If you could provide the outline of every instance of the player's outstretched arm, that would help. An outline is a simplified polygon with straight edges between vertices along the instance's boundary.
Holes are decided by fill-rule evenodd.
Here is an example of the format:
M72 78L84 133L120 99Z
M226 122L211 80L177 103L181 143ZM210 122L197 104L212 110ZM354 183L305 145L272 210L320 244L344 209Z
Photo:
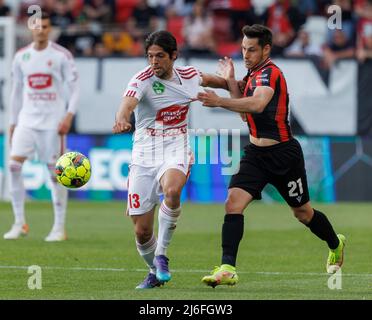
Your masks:
M134 110L138 104L138 100L136 98L132 97L125 96L122 101L116 114L115 121L112 131L115 134L128 132L131 130L132 126L130 122L131 115Z
M197 97L199 101L203 102L203 106L210 107L221 107L231 111L242 113L261 113L265 108L272 98L275 91L270 87L264 86L266 87L259 87L255 89L253 96L249 97L237 98L224 98L217 95L214 91L210 90L205 90L205 92L200 92Z
M232 98L238 98L242 97L243 92L242 87L243 86L242 82L235 79L235 71L233 62L231 58L224 57L224 59L220 59L218 65L218 70L216 75L212 74L202 74L202 81L201 85L205 87L218 88L222 88L229 91Z
M232 61L230 58L225 57L224 59L220 59L218 65L218 71L214 74L205 73L201 73L202 81L201 86L208 87L217 88L221 88L229 91L229 86L228 81L235 80L235 76L234 67Z
M201 76L202 79L201 86L205 87L218 88L228 90L228 85L225 79L218 75L211 74L207 73L202 73Z

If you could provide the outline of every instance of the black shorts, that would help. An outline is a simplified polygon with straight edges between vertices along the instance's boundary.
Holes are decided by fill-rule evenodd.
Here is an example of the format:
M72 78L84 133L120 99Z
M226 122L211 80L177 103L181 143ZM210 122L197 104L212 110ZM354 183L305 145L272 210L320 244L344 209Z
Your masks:
M299 207L309 201L309 195L304 158L301 146L296 139L290 139L292 140L267 147L260 147L250 144L245 147L245 153L240 162L240 167L238 173L232 176L229 186L229 188L240 188L250 193L254 199L261 199L261 192L268 183L272 184L291 207Z

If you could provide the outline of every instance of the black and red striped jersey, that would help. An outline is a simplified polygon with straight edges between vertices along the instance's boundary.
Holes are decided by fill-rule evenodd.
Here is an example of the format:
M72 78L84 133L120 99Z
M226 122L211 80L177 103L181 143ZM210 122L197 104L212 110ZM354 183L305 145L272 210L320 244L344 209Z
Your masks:
M260 86L266 86L271 87L274 91L274 95L262 113L247 113L247 121L251 136L258 138L268 138L283 142L290 140L292 136L289 120L289 98L286 81L281 70L268 58L265 62L261 64L257 67L249 71L246 77L244 78L247 82L244 92L244 96L248 97L253 95L255 89Z

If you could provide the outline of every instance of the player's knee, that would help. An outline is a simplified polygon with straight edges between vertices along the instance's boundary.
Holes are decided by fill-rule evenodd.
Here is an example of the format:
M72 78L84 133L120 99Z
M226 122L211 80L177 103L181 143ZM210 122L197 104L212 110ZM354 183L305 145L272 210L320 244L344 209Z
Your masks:
M164 191L164 195L167 200L169 200L169 202L179 202L181 196L182 188L175 187L173 186L169 186L171 187L166 187Z
M50 178L53 183L57 183L57 181L58 183L57 178L55 174L51 172L50 174Z
M229 194L228 197L225 202L225 211L229 213L243 213L244 209L245 209L244 204L239 201L239 198L238 198L231 194Z
M307 224L311 221L313 214L312 210L308 210L310 209L306 207L301 207L297 208L292 208L294 215L300 222L306 225Z
M142 244L147 242L151 239L153 232L152 228L149 226L136 226L135 229L135 233L137 241Z
M9 169L11 173L18 173L22 171L23 162L18 161L11 159L9 162Z
M57 181L56 175L55 172L55 165L53 164L49 164L47 165L48 169L50 178L52 182L56 183Z

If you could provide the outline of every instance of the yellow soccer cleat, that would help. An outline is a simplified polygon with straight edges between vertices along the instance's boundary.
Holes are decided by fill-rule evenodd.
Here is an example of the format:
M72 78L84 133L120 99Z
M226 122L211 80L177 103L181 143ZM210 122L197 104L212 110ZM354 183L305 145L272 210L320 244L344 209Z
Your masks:
M343 263L344 257L344 248L346 243L346 239L344 235L340 234L337 235L337 236L340 242L338 247L336 249L332 250L330 248L329 252L326 269L327 269L327 273L332 274L336 273L341 267Z
M218 266L214 268L214 269L211 273L211 275L205 276L203 277L201 281L207 285L210 286L215 287L218 285L226 285L231 286L235 285L238 281L238 276L236 272L236 268L232 266L227 264L224 264L219 267Z

